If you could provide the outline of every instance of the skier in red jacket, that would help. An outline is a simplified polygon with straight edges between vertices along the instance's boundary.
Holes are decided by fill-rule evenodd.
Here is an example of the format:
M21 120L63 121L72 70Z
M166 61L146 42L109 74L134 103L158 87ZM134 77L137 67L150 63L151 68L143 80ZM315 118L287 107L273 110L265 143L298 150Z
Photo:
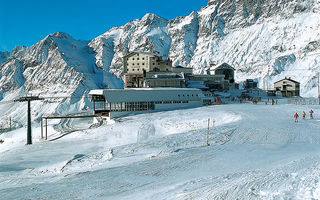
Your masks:
M298 118L299 116L297 112L294 114L295 122L298 122Z

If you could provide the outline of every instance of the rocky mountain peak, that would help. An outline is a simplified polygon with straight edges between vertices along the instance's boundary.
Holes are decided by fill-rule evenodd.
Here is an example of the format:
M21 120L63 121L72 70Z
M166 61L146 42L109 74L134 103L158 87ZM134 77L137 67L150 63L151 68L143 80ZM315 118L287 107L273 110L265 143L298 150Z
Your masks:
M148 13L146 14L142 17L140 21L140 25L145 26L162 26L166 24L167 22L167 20L155 14L151 13Z
M70 35L64 32L57 32L49 34L50 37L55 37L61 39L73 39Z

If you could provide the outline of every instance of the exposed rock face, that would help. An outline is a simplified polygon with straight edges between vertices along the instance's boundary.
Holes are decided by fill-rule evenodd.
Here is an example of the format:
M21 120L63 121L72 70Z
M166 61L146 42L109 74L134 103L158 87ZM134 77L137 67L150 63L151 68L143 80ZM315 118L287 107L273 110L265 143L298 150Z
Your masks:
M227 63L236 68L236 81L242 81L248 78L258 79L260 87L271 88L274 81L288 76L302 83L301 91L302 95L317 96L315 72L320 71L320 2L316 0L260 0L256 1L246 0L209 0L207 6L203 7L197 12L193 12L187 16L168 20L154 14L148 13L140 19L133 20L120 27L115 27L90 41L77 41L67 34L61 32L52 34L30 47L17 47L10 52L0 52L0 99L9 100L29 93L46 96L71 96L84 97L91 88L114 88L123 87L121 78L122 72L122 56L131 51L157 51L166 58L172 59L174 64L193 68L195 73L205 73L212 61L218 64ZM71 99L66 98L53 104L38 104L44 108L34 115L38 116L42 113L66 112L83 109L90 104L87 98ZM23 112L16 108L19 111L11 110L7 112Z

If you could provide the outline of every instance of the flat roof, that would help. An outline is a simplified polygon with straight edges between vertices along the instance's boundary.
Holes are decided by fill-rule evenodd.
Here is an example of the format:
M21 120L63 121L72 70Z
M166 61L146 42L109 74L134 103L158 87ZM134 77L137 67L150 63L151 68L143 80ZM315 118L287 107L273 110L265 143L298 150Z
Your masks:
M201 90L194 88L131 88L127 89L105 89L91 90L88 95L104 95L108 102L138 102L159 101L185 101L189 100L192 101L196 101L200 100L200 96Z
M101 95L103 91L158 91L156 90L161 91L167 91L165 90L172 91L177 90L182 91L180 90L186 91L190 91L194 90L196 91L200 89L192 88L126 88L124 89L95 89L90 91L89 94L93 92L94 93L101 93Z

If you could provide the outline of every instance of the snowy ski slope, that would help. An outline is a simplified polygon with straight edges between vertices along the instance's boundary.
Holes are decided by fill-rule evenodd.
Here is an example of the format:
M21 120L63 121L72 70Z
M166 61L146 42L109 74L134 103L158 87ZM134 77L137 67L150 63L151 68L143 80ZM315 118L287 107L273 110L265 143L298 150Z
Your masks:
M125 118L105 126L73 132L57 140L44 142L39 140L40 131L38 127L33 129L34 145L25 146L25 128L0 135L5 142L0 145L0 199L237 199L320 199L320 114L319 106L288 105L284 104L272 106L271 105L233 104L231 105L213 106L193 109L137 115ZM312 108L315 112L315 119L294 123L293 113L307 111ZM207 118L215 119L215 127L210 133L210 147L204 147L207 130ZM59 121L51 121L49 140L60 135L51 127ZM89 126L89 121L72 123L82 127Z

